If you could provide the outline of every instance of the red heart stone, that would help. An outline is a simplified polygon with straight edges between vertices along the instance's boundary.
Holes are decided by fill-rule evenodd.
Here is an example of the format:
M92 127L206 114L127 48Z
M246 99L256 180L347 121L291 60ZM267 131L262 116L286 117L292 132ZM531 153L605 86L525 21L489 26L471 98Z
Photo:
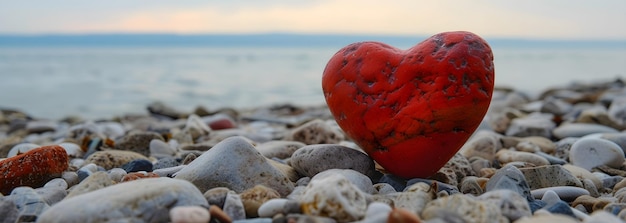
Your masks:
M492 52L487 42L473 33L458 31L437 34L407 50L401 50L379 42L362 42L349 45L343 48L332 57L325 68L322 80L322 88L329 108L339 125L355 142L387 171L403 178L428 177L437 172L461 147L480 124L490 104L494 83L494 69Z

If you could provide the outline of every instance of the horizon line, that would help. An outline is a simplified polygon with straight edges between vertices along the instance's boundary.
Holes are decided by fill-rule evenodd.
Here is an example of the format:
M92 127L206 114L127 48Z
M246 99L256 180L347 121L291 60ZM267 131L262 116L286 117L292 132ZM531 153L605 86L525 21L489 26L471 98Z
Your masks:
M420 37L427 38L436 34L390 34L368 33L349 33L327 32L295 32L279 31L257 32L205 32L189 33L167 32L125 32L121 31L99 32L48 32L36 33L0 32L0 36L5 37L25 37L78 36L159 36L177 36L181 37L190 36L268 36L273 35L296 36L308 36L363 37L379 37L402 38ZM489 35L479 35L485 39L510 40L535 41L549 41L556 40L560 41L591 42L601 41L612 42L626 42L626 38L575 38L553 37L525 37L521 36Z

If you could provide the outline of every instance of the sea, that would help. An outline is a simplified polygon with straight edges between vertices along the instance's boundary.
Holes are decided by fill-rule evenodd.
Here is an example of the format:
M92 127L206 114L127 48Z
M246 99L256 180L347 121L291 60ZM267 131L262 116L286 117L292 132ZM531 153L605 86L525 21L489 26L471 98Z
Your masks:
M36 118L59 119L72 115L88 119L110 118L118 115L145 113L147 104L158 101L184 112L191 112L197 105L212 110L227 107L241 109L287 104L302 106L315 106L325 104L321 88L321 77L327 61L342 47L353 42L378 40L405 50L428 37L425 36L308 35L290 34L229 35L107 34L103 35L0 35L0 109L18 109ZM549 88L566 86L573 83L581 83L616 80L626 78L626 41L487 39L493 49L496 74L496 86L512 88L534 96Z

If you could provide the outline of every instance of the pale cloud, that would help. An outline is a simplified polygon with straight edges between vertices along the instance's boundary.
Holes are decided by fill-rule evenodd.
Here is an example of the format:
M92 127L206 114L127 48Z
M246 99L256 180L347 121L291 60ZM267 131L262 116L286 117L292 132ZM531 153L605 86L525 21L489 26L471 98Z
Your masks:
M303 3L292 3L285 1L266 1L261 4L237 4L198 3L177 6L169 5L161 7L136 7L124 10L114 16L100 14L100 18L89 19L89 14L83 20L73 20L42 27L44 31L55 30L59 32L164 32L187 33L224 33L279 32L329 33L390 34L430 34L453 30L468 30L481 35L541 38L626 38L626 30L616 27L626 27L626 15L615 8L626 4L614 1L607 1L614 5L603 6L598 3L579 0L557 1L509 1L487 0L461 1L448 0L430 1L395 0L384 1L370 0L320 0ZM114 13L115 9L107 9Z

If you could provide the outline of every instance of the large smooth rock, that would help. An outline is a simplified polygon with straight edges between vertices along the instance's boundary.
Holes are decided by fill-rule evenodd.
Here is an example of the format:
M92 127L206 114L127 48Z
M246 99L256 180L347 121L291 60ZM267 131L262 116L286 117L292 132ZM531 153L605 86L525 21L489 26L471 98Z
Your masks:
M175 174L175 178L190 181L202 191L217 187L226 187L240 193L259 184L261 184L274 189L284 196L288 195L293 189L294 185L282 172L269 163L267 159L262 155L243 137L235 136L226 139L217 144L212 148L204 153Z
M98 190L63 200L45 211L38 218L39 223L60 223L117 222L169 222L169 209L179 206L201 206L208 207L208 203L199 190L192 184L186 181L168 178L150 178L121 183Z

